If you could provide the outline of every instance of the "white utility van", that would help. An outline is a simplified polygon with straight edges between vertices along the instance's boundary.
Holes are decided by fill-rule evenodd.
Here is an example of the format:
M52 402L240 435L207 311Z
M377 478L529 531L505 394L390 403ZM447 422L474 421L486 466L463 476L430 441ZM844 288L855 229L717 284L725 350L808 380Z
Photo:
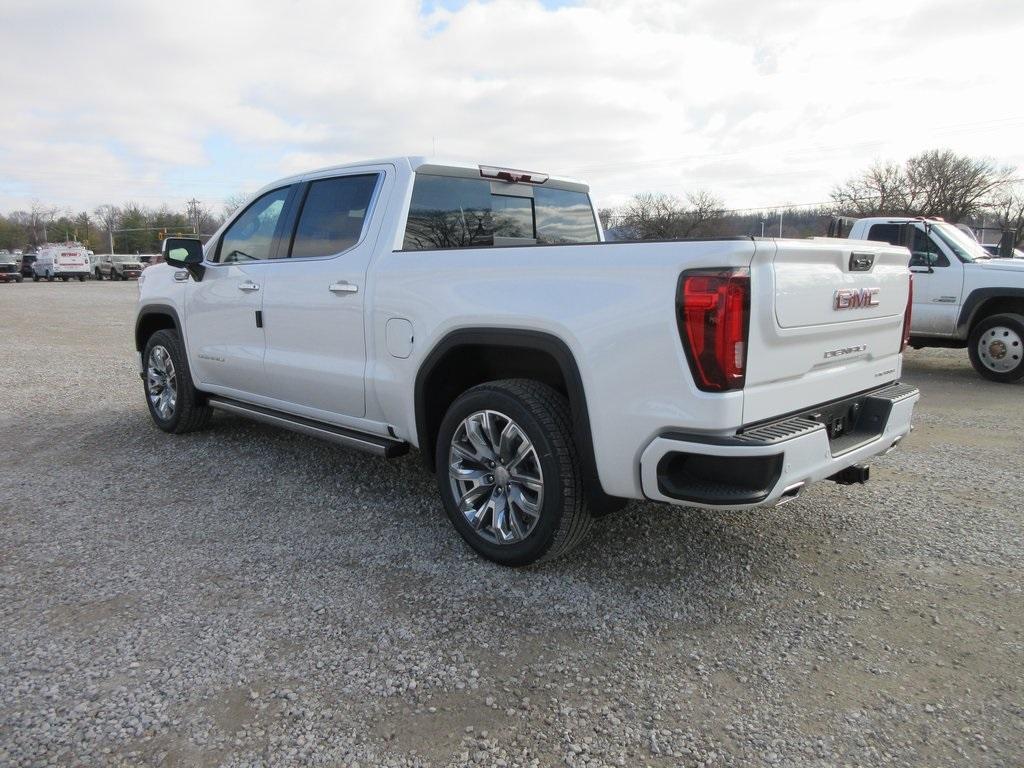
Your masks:
M33 280L37 282L41 279L52 281L58 277L65 281L74 278L84 282L90 274L90 262L88 249L79 243L73 242L68 242L61 244L45 244L38 249L36 260L33 264Z

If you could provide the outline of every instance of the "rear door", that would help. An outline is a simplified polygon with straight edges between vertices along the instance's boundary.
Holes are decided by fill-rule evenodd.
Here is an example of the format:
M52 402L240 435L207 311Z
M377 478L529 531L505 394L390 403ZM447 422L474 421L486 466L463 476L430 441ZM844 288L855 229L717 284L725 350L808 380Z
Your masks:
M262 195L240 214L212 247L202 280L197 283L189 279L186 294L186 334L192 374L202 385L230 390L230 394L265 395L268 389L264 368L265 337L260 316L269 264L277 255L281 230L287 217L287 207L294 193L294 186L285 186Z
M908 250L881 244L823 238L804 241L757 241L757 250L751 268L751 313L743 421L751 423L867 390L898 378L903 317L908 296Z
M387 198L382 192L390 167L376 166L313 179L304 184L297 195L298 211L292 231L285 236L282 246L288 255L269 266L263 306L266 336L265 368L270 396L277 400L281 408L315 418L329 419L335 416L361 417L366 413L364 385L366 354L364 323L367 270L379 229L381 216L374 217L375 200Z

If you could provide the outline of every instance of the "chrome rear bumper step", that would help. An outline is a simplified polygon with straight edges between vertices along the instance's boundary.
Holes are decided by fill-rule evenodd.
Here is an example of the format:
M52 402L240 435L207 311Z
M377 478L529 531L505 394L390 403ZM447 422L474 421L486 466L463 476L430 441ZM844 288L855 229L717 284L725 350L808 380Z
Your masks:
M408 453L409 443L342 427L336 426L254 405L216 396L210 396L207 401L211 407L246 417L261 422L351 448L387 458L392 458Z

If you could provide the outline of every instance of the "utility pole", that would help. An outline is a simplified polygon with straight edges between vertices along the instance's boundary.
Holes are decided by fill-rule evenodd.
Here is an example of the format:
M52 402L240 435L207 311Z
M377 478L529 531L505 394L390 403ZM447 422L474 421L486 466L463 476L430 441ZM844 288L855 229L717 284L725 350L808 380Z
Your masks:
M783 234L783 229L782 231L783 223L783 212L780 208L779 221L779 237L782 238Z
M199 226L199 206L201 202L193 198L187 202L188 217L193 225L193 234L198 234Z

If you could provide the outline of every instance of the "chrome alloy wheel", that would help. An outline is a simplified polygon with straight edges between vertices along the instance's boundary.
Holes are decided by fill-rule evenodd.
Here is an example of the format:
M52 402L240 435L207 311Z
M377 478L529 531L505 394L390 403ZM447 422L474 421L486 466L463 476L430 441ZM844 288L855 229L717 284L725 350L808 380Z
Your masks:
M449 476L452 490L460 511L473 529L481 538L493 544L506 545L521 542L532 532L540 518L543 501L543 475L536 450L523 429L509 417L497 411L485 410L468 415L459 425L452 438L449 455Z
M978 356L986 368L998 373L1006 373L1011 371L1021 364L1021 356L1024 352L1024 345L1021 338L1016 331L1008 327L1002 326L995 326L984 331L978 342Z
M165 347L157 345L152 348L149 355L146 374L147 392L151 405L160 418L166 420L172 416L175 408L177 393L177 385L175 368L169 352Z

